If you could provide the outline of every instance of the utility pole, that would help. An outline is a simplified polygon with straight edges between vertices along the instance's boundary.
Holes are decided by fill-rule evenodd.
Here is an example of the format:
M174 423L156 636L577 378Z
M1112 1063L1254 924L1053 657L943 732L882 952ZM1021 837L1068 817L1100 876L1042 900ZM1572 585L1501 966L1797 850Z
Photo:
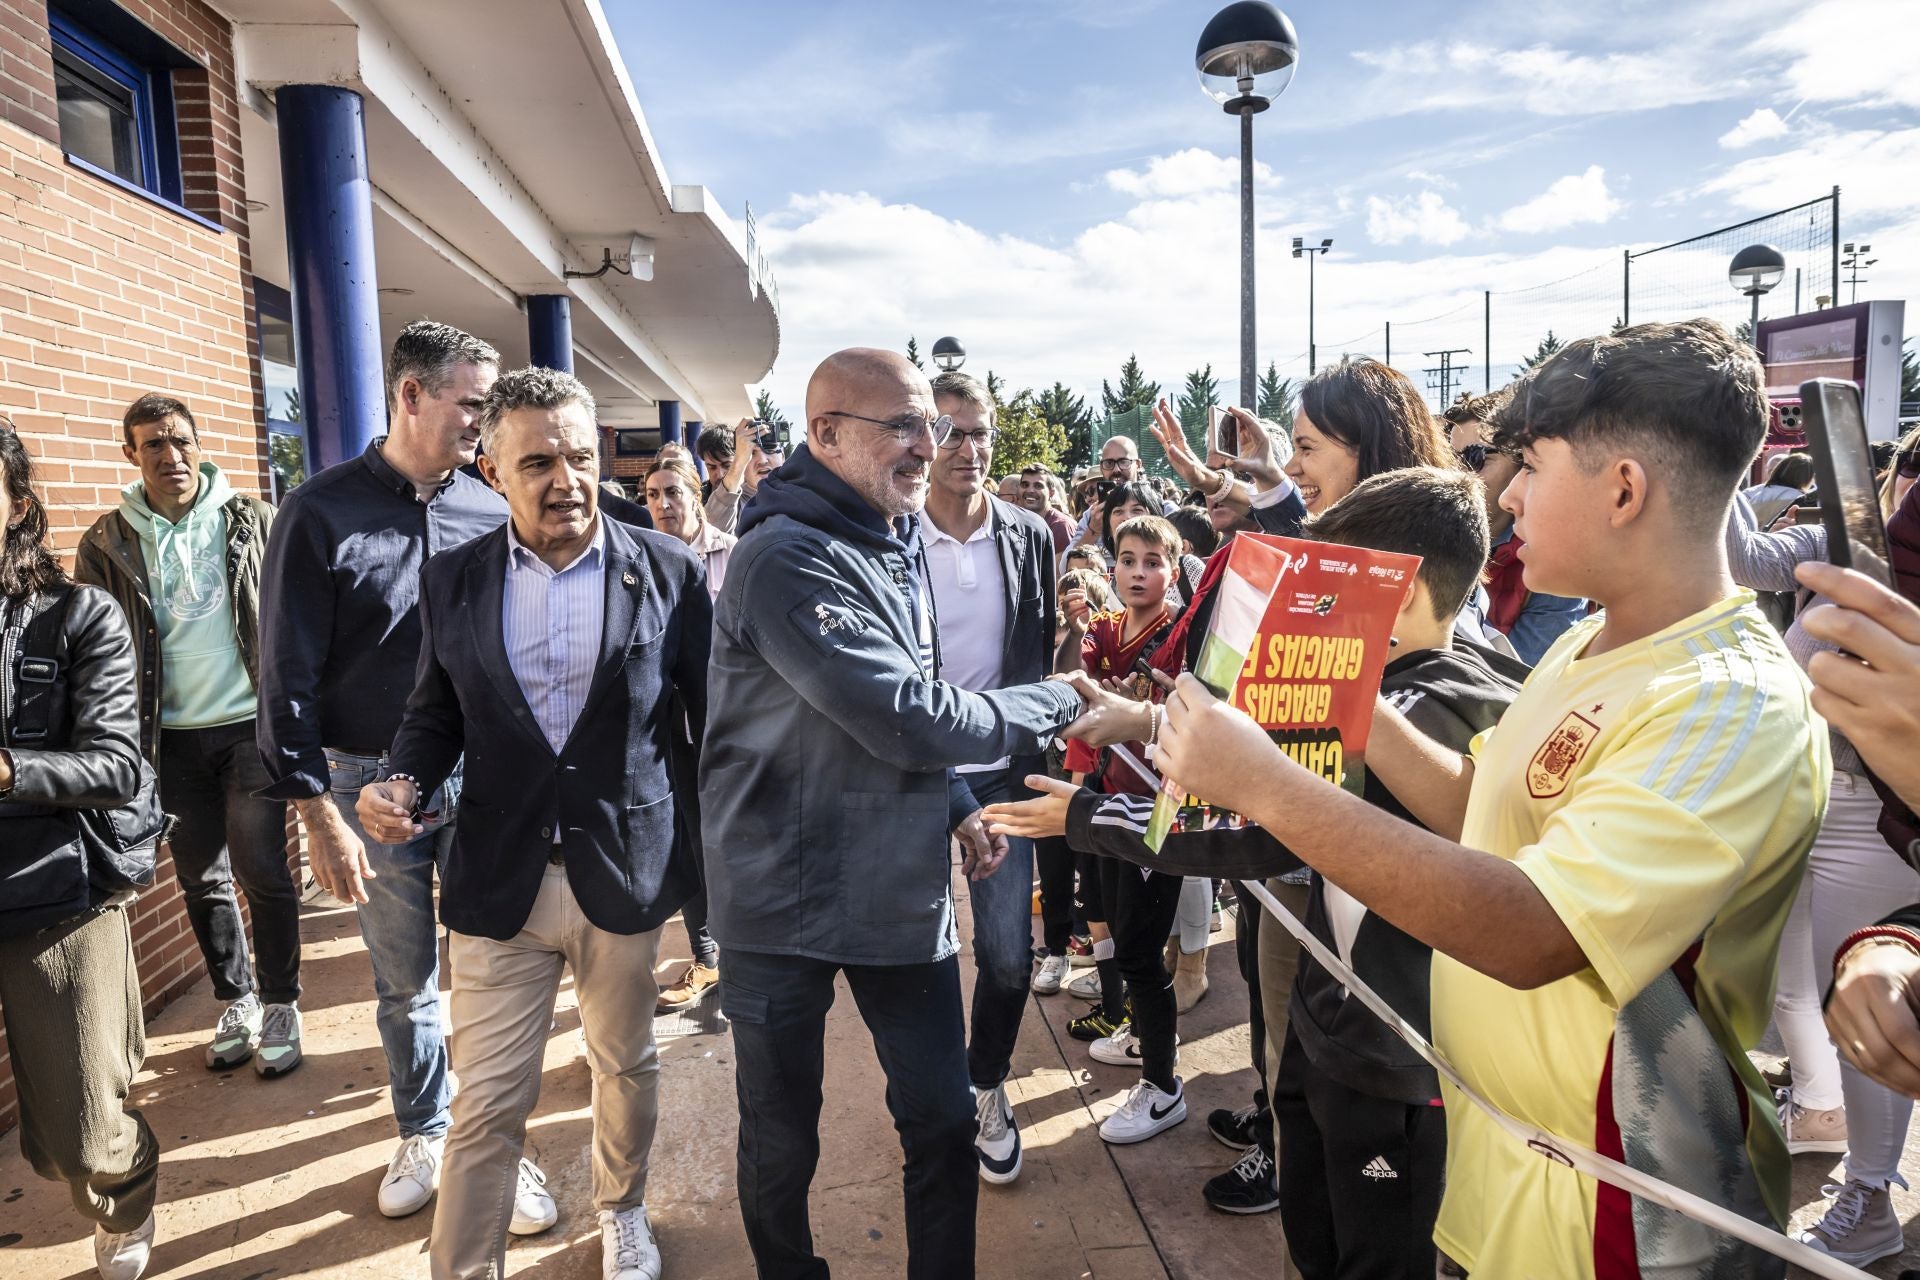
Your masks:
M1439 357L1439 365L1425 368L1429 390L1437 390L1439 404L1443 409L1451 403L1454 385L1463 379L1464 365L1454 362L1453 357L1471 353L1471 349L1462 348L1426 352L1422 354L1428 358Z

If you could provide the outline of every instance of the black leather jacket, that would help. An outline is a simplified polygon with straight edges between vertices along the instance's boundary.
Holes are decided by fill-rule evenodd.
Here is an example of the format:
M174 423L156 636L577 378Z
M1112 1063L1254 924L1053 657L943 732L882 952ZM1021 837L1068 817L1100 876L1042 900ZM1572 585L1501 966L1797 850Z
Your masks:
M28 618L56 605L58 596L36 595L21 601L0 601L0 748L8 751L12 766L12 786L0 799L0 914L71 900L77 882L62 858L46 856L66 842L50 823L65 832L72 822L57 811L122 806L132 801L138 787L140 756L135 653L127 623L111 595L97 588L77 586L65 619L66 659L56 677L46 744L22 747L14 739L22 631ZM85 880L84 861L76 847L72 855L80 882Z

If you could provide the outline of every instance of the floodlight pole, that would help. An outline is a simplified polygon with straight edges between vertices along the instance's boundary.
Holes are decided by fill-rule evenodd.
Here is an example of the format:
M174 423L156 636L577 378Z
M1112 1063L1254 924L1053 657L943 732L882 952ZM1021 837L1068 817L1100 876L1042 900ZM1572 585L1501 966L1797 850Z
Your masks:
M1240 397L1242 407L1251 411L1256 408L1258 388L1256 366L1254 174L1253 149L1253 107L1250 101L1239 111L1241 150L1241 274Z

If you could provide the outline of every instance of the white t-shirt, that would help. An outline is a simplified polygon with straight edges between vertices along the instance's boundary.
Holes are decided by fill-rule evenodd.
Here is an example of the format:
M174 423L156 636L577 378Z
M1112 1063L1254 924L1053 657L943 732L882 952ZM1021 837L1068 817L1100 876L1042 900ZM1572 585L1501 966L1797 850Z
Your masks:
M1007 621L1006 592L997 544L993 536L993 512L962 542L939 530L929 518L922 521L923 546L939 634L942 680L976 693L1002 688ZM958 766L962 774L1004 768L1009 763L1006 758L989 765Z

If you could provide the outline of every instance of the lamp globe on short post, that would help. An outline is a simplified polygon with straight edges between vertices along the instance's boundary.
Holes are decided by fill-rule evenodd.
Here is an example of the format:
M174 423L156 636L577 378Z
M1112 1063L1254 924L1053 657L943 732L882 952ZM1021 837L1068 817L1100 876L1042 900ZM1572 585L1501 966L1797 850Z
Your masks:
M1264 0L1238 0L1217 12L1204 28L1194 56L1203 89L1229 113L1240 116L1241 152L1241 335L1240 396L1243 407L1254 409L1257 395L1255 344L1255 227L1253 205L1252 117L1267 109L1292 80L1301 52L1293 23L1277 8Z
M953 372L958 370L964 365L966 358L965 349L957 339L949 336L937 339L931 349L931 358L942 372Z
M1786 269L1786 258L1777 248L1763 244L1749 246L1736 253L1729 265L1729 281L1734 289L1751 299L1750 340L1759 351L1758 323L1760 299L1781 281Z

